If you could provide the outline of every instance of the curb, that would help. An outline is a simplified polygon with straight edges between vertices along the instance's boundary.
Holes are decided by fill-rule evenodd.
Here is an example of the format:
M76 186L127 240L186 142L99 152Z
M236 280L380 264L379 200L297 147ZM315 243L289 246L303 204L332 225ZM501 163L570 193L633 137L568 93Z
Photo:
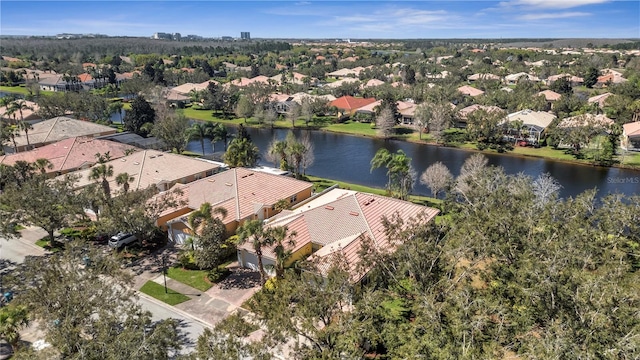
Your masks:
M155 304L163 307L168 308L185 317L196 321L200 323L204 326L210 329L213 329L213 325L209 323L202 319L192 315L183 310L177 308L173 306L167 304L155 298L141 292L141 291L134 289L134 290L138 296L144 298L149 301Z

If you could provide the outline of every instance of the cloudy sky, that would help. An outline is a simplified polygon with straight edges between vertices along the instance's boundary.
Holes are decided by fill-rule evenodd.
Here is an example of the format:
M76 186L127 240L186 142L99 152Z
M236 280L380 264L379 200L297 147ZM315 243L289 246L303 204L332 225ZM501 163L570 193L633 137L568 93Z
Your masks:
M308 1L135 1L11 1L1 0L0 5L0 35L54 35L60 33L97 33L115 36L150 36L156 32L178 32L183 35L192 34L208 37L229 36L239 37L241 31L250 31L253 38L582 38L586 37L605 38L640 38L640 2L636 0L622 1L594 0L516 0L494 1Z

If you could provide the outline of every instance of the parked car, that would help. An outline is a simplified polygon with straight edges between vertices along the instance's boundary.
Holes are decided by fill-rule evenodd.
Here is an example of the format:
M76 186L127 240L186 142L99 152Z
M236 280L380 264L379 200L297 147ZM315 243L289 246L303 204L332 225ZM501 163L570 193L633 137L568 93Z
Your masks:
M138 240L136 236L132 234L120 232L116 235L112 236L109 240L108 244L110 248L118 249L126 245L130 245L133 244L138 243Z

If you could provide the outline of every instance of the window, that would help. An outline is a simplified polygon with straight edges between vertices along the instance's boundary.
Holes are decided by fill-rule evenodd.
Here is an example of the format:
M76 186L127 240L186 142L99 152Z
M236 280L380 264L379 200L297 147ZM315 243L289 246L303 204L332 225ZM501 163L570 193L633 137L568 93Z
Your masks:
M293 203L297 201L297 194L296 194L290 197L290 203Z

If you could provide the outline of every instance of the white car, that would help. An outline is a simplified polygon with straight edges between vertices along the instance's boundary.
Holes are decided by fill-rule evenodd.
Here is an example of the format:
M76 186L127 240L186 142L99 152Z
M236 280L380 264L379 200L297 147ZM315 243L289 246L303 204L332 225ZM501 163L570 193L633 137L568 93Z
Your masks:
M118 249L126 245L130 245L138 242L138 240L136 236L132 234L128 233L123 233L121 232L116 235L112 236L109 241L108 244L111 248Z

